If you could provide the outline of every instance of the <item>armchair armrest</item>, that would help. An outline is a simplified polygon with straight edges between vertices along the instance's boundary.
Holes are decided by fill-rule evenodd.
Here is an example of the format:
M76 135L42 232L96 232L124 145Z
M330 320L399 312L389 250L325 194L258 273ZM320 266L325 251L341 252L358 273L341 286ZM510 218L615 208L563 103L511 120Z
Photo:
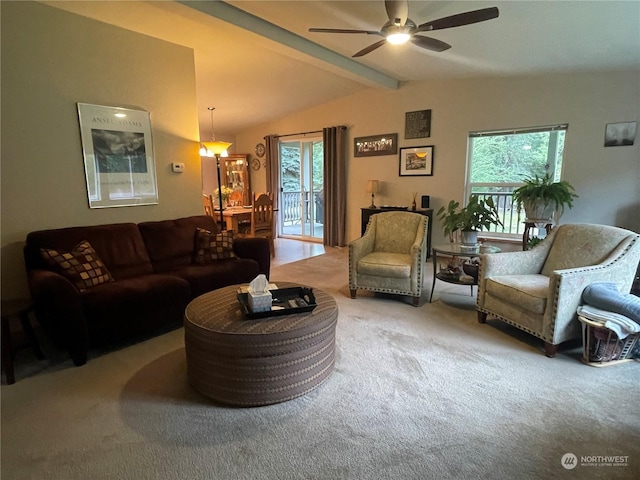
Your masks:
M545 332L549 337L554 339L554 343L559 343L568 337L564 334L571 328L576 328L577 309L582 303L582 292L589 285L596 282L614 282L623 292L630 287L640 253L640 245L636 245L631 248L625 243L616 249L600 264L588 266L554 271L550 281L550 292L552 292L547 301L547 307L545 311L545 328L555 325L553 331Z
M235 238L233 244L233 250L236 255L241 258L246 258L255 260L259 266L259 273L264 274L268 279L270 272L270 262L271 258L269 242L266 238L258 237L249 237L245 238Z
M58 344L69 351L73 360L76 365L81 365L86 362L89 339L87 326L83 308L82 295L70 281L58 273L42 269L35 269L28 272L28 281L31 294L34 304L34 309L39 323Z
M351 289L355 284L355 279L357 276L357 265L359 260L373 251L375 240L375 230L374 225L370 224L363 236L349 243L349 283Z
M542 244L536 248L526 251L484 254L479 255L480 260L478 278L478 282L477 303L479 307L483 307L486 287L486 280L494 276L505 275L516 275L537 274L541 272L549 250L541 247Z

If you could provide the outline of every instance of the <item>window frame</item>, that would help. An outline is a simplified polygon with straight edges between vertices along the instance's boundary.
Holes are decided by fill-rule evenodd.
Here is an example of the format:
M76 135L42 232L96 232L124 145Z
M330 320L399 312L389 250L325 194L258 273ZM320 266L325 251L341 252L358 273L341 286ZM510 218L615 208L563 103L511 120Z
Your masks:
M471 179L473 163L473 153L474 139L480 137L516 135L545 132L550 133L546 170L557 180L562 179L562 171L565 165L566 139L569 125L566 123L540 126L511 128L498 130L470 131L467 140L467 159L464 191L465 199L470 199L474 188L503 187L508 187L514 190L520 186L524 185L524 182L479 182L473 183ZM520 239L524 232L524 211L521 215L511 201L510 207L511 215L516 215L516 232L506 226L503 228L511 231L492 231L483 233L497 238L512 239ZM558 159L558 135L561 131L565 132L562 154ZM556 158L554 162L549 162L549 158Z

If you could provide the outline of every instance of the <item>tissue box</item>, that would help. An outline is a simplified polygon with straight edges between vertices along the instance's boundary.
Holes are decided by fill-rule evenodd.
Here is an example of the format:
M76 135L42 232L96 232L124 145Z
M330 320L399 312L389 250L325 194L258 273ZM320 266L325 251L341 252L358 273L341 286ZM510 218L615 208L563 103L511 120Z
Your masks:
M248 303L249 307L252 312L262 312L271 311L272 303L272 296L271 292L262 293L256 294L249 288L248 295Z

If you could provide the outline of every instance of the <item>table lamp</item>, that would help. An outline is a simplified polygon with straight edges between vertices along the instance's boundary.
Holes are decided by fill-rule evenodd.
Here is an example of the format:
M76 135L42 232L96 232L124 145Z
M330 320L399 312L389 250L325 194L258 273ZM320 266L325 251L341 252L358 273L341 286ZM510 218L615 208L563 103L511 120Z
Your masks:
M379 181L377 180L368 180L367 183L367 187L366 189L367 193L371 193L371 204L369 208L377 208L374 202L375 193L379 193Z

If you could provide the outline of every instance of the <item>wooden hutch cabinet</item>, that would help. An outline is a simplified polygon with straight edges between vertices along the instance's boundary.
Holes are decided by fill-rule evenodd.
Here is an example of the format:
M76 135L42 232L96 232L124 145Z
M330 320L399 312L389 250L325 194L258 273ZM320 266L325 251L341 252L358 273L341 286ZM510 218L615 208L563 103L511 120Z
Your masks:
M234 191L239 192L242 196L241 205L252 205L252 192L250 182L250 177L248 165L249 159L249 154L230 154L226 157L220 157L222 184L233 189Z

